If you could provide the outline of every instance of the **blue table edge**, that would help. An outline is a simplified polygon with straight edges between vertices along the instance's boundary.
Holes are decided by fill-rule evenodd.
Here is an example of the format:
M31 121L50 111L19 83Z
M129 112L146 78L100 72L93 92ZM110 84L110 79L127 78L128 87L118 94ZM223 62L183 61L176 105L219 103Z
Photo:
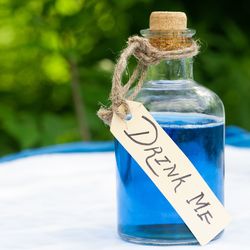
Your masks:
M22 151L18 153L11 154L0 158L0 163L10 161L16 160L22 158L39 155L50 154L82 153L105 152L110 152L114 151L114 145L113 141L97 141L93 142L76 142L63 144L44 147L36 149L30 149ZM250 132L244 129L240 128L236 126L226 126L226 145L229 145L237 147L243 147L250 148Z

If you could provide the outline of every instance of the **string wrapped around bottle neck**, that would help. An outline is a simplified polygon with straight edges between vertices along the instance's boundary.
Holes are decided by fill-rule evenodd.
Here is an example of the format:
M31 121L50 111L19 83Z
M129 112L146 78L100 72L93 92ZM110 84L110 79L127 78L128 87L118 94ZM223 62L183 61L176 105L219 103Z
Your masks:
M175 59L188 58L197 55L199 51L199 47L196 42L192 40L189 47L178 49L166 51L160 50L151 45L148 39L141 37L137 36L133 36L128 39L127 46L122 52L119 58L115 67L113 76L112 81L112 85L111 92L109 98L111 102L111 106L107 108L102 106L97 113L98 117L103 120L105 124L110 125L114 111L122 120L129 114L128 104L127 106L126 100L132 100L136 97L140 90L143 84L144 79L146 75L148 66L159 63L161 60L165 59L170 60ZM126 84L122 85L122 76L128 64L128 59L133 55L137 60L137 64L130 78ZM135 85L131 94L128 96L128 92L132 85ZM136 80L138 82L135 84Z

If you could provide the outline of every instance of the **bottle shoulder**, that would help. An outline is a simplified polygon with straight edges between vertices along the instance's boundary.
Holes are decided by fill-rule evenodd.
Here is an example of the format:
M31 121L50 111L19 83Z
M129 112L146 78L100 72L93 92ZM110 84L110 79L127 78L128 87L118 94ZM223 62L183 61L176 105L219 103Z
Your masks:
M224 118L224 107L222 102L218 96L214 92L192 80L177 80L173 81L165 80L161 80L157 81L151 81L145 82L140 92L135 100L143 103L147 109L151 112L168 112L191 113L199 113L204 114L211 115Z

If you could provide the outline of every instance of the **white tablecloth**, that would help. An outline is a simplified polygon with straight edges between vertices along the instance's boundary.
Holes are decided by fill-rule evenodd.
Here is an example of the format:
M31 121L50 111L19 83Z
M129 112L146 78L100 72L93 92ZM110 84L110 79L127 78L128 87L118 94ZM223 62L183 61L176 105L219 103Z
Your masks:
M0 250L85 250L100 249L104 250L137 249L159 249L163 247L137 245L120 240L116 232L115 171L115 161L113 153L83 153L81 154L59 154L36 156L17 160L0 164ZM226 147L226 206L233 217L233 221L226 230L222 238L203 247L204 250L228 250L233 249L250 250L250 243L250 149L243 149L231 147ZM201 246L174 246L170 249L197 249Z

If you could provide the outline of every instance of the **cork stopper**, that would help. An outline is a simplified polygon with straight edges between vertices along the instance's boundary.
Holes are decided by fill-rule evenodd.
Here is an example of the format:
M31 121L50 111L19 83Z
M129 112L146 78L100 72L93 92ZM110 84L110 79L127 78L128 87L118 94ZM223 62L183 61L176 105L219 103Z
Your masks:
M154 11L156 12L152 12L150 16L150 30L155 31L168 31L173 30L171 31L178 30L185 30L187 27L187 18L185 13L183 12L179 12L161 11Z
M152 45L160 50L169 51L173 50L182 49L191 46L192 42L192 34L191 30L187 29L187 18L185 12L157 11L151 13L150 18L150 22L149 29L142 32L143 35L147 37Z

